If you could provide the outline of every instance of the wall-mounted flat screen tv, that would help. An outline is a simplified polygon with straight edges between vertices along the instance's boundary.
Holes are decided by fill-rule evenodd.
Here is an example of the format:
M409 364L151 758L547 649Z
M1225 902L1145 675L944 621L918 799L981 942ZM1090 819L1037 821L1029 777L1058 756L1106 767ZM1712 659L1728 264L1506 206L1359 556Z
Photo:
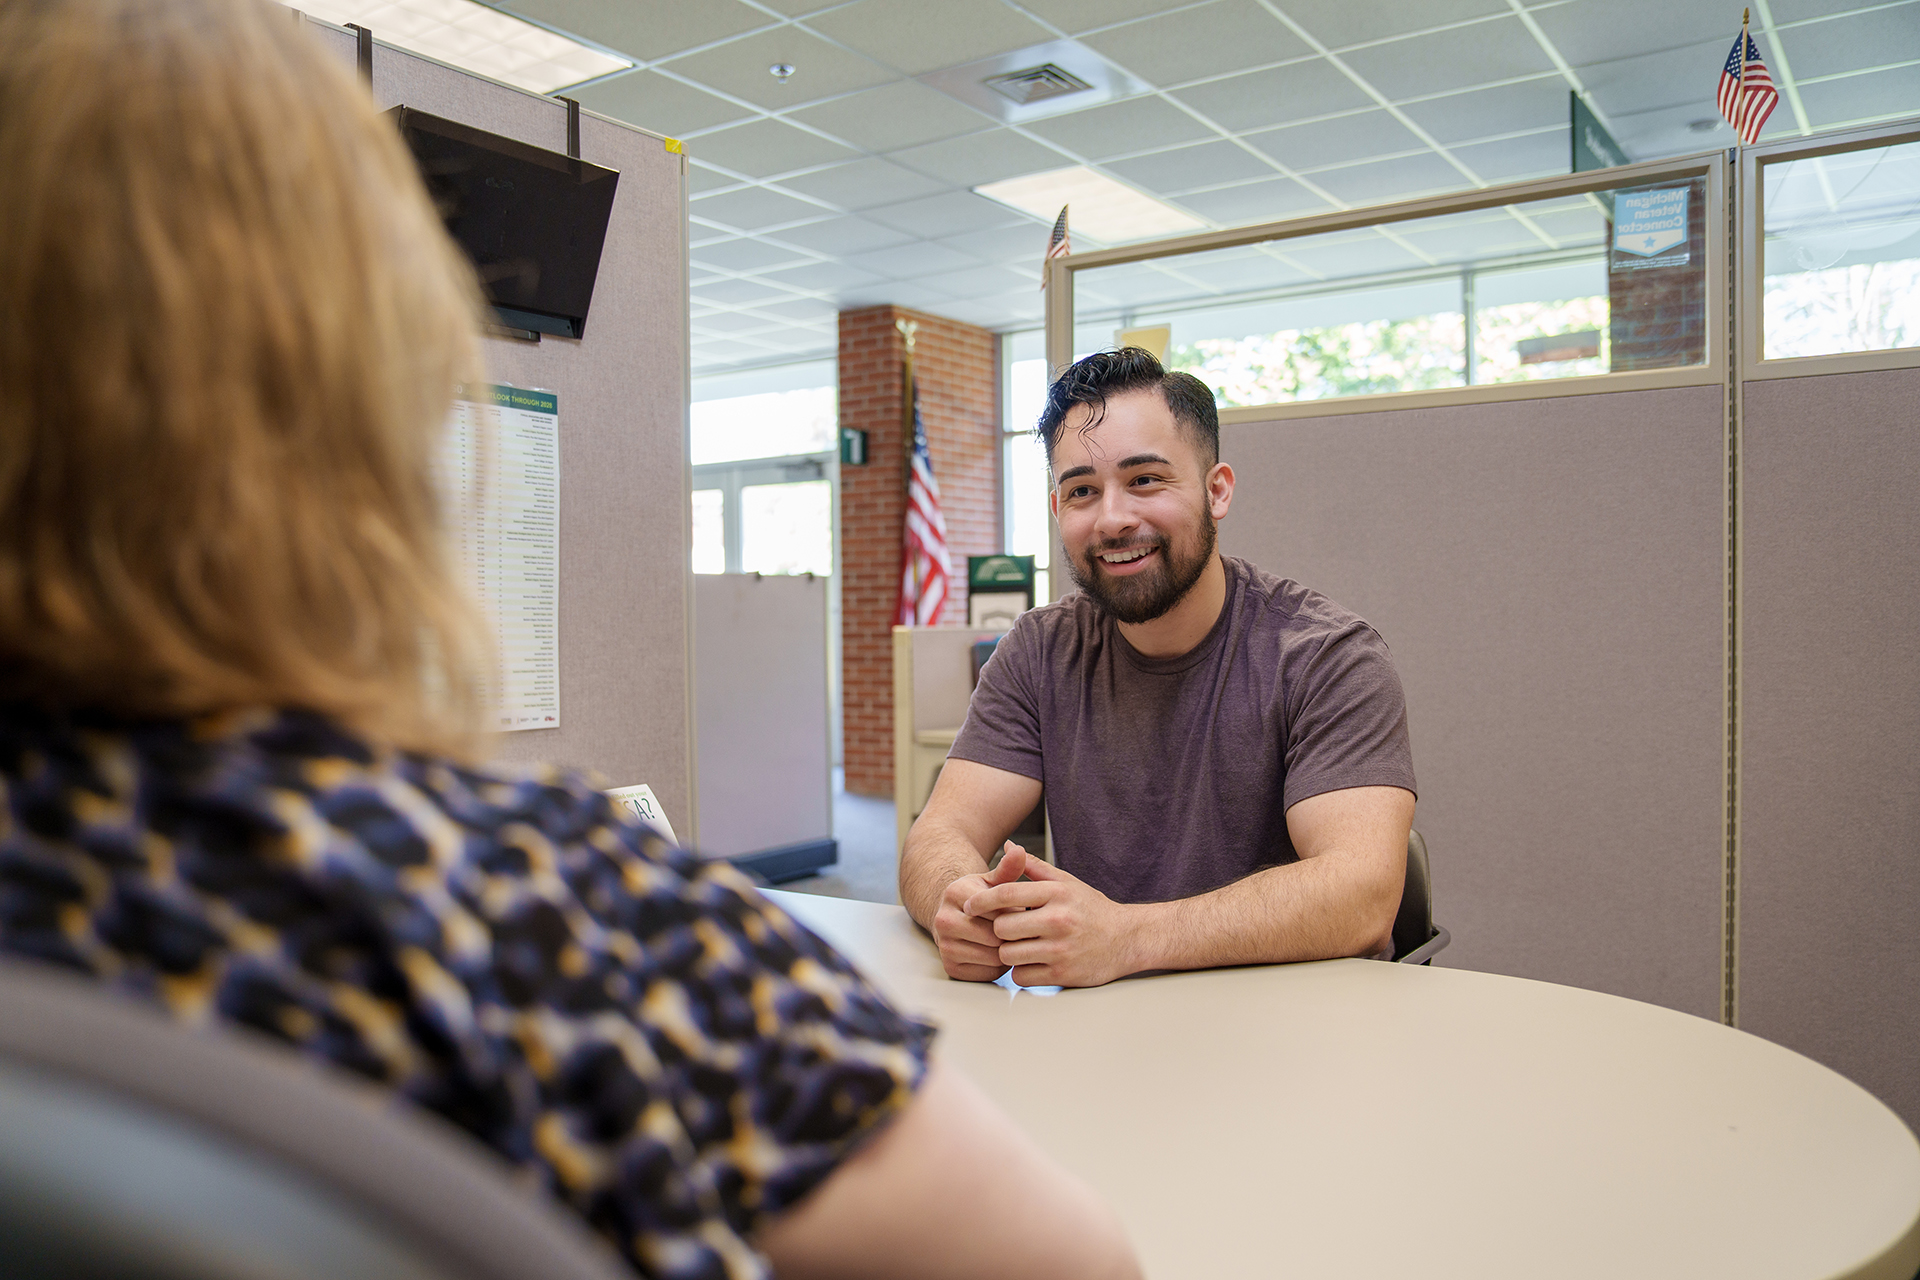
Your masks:
M474 263L486 295L506 327L578 338L583 335L619 175L612 170L402 106L390 112L417 161L429 191L448 229Z

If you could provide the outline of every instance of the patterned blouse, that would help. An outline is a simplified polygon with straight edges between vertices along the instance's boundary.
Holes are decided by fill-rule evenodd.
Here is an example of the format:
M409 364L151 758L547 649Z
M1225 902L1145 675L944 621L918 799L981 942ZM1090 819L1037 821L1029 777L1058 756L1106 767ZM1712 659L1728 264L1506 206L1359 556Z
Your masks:
M0 707L0 952L77 969L191 1023L236 1022L378 1082L467 1129L575 1207L649 1277L761 1277L770 1269L747 1240L759 1220L793 1205L908 1101L924 1075L929 1030L898 1015L840 956L761 897L732 867L700 860L629 821L584 779L554 770L517 776L375 749L313 714L264 712L183 722L121 722Z

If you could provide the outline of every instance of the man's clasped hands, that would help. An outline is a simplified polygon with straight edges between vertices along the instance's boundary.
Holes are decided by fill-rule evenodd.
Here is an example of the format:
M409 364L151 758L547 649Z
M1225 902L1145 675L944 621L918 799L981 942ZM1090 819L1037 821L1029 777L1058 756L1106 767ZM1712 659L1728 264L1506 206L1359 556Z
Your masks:
M949 978L992 983L1010 968L1019 986L1096 986L1138 971L1133 916L1137 908L1114 902L1098 890L1008 841L1000 861L987 872L962 876L946 885L931 929Z

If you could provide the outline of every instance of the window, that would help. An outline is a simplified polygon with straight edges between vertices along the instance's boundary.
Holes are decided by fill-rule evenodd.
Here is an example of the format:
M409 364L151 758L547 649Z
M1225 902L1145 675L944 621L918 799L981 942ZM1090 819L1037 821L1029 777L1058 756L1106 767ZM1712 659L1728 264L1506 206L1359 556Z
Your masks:
M1762 168L1763 358L1774 359L1920 346L1920 141L1764 164Z
M1028 354L1028 348L1038 349L1038 334L1009 335L1003 339L1003 479L1004 545L1008 554L1035 556L1035 601L1042 604L1049 599L1051 517L1048 503L1049 479L1046 458L1032 433L1046 399L1046 359Z

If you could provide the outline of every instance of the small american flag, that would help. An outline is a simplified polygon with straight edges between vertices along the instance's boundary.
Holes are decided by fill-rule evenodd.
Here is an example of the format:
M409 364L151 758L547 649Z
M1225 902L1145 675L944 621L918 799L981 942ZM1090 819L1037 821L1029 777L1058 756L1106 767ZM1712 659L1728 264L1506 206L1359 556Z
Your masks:
M907 506L904 531L902 576L895 625L935 625L939 620L946 599L951 568L938 486L933 474L927 438L920 409L917 383L910 358L906 368L913 443L907 487Z
M1049 261L1057 257L1062 257L1071 253L1070 239L1068 229L1068 206L1064 204L1051 230L1045 260ZM1046 274L1043 263L1041 286L1043 290L1046 286Z
M1753 145L1778 101L1778 94L1743 21L1742 29L1731 49L1719 80L1718 107L1744 145Z

